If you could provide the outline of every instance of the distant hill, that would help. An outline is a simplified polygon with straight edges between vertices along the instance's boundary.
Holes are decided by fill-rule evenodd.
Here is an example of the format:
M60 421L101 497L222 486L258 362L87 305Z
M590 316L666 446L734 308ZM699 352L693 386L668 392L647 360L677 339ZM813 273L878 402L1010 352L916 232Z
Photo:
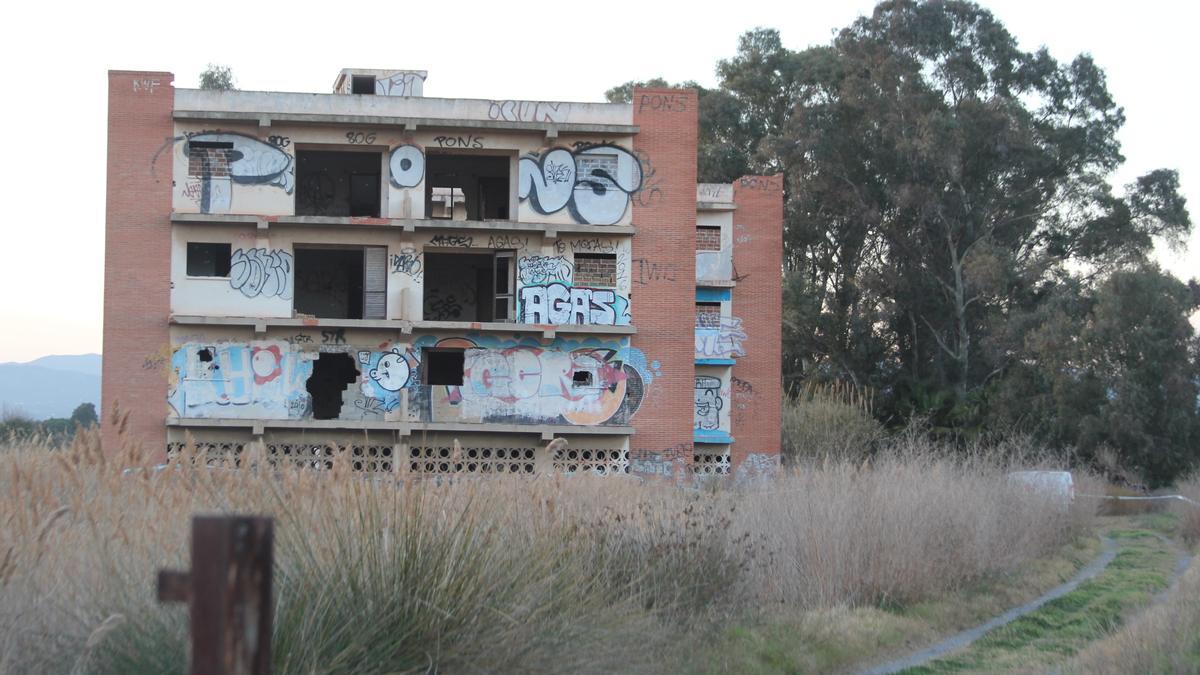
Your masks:
M93 402L99 411L100 392L101 354L85 354L81 355L50 355L25 363L0 363L0 410L23 414L38 420L54 417L68 417L79 403Z

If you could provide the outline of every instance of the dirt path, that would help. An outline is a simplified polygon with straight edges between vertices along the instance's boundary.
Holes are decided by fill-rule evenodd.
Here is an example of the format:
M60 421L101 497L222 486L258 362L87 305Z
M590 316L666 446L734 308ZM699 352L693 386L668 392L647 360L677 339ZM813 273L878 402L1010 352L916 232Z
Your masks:
M1090 617L1088 621L1111 625L1118 624L1136 603L1115 610L1110 607L1096 615L1097 608L1087 606L1097 594L1118 593L1117 583L1127 590L1141 588L1153 595L1144 595L1143 603L1156 604L1166 598L1192 562L1192 556L1175 542L1160 533L1143 530L1116 529L1102 539L1103 551L1071 579L1030 602L1012 609L972 629L966 630L910 655L881 664L862 672L870 675L911 671L921 673L945 670L987 670L1005 663L1011 666L1023 665L1023 658L1042 664L1038 670L1057 672L1054 665L1090 641L1102 637L1103 631L1095 635L1079 632L1074 628L1080 616ZM1061 598L1066 598L1052 608L1044 606ZM1075 612L1075 624L1066 613ZM1156 545L1147 547L1147 539Z
M905 657L884 663L867 670L862 671L863 675L885 675L921 665L947 654L967 646L987 633L1036 610L1051 601L1064 596L1073 591L1082 583L1093 578L1106 569L1116 556L1118 547L1113 539L1102 537L1103 545L1102 552L1070 580L1054 588L1034 600L1010 610L976 627L963 631L940 642Z

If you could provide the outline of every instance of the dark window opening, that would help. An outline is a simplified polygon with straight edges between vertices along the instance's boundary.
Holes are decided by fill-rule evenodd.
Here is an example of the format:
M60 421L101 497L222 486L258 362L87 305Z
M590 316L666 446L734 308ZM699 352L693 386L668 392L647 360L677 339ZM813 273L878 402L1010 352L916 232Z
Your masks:
M230 277L231 261L231 244L225 243L210 243L188 242L186 257L186 275L194 277L213 277L226 278Z
M507 251L480 254L434 253L425 251L424 270L423 319L430 321L505 322L513 320L514 301L513 252Z
M300 150L297 155L296 215L343 217L379 217L381 212L381 154L372 152L310 151Z
M353 75L351 79L351 94L375 94L376 88L376 77L368 75Z
M591 371L577 371L573 373L572 382L574 387L588 387L592 386L593 378Z
M297 247L294 251L295 270L294 295L294 309L297 314L305 314L321 318L356 319L386 319L386 247L311 248Z
M359 373L351 356L345 353L321 353L313 363L313 371L306 384L306 388L311 396L313 419L337 419L343 406L343 394L359 379Z
M462 386L465 362L465 351L460 349L425 349L422 354L423 385L435 385Z
M426 188L427 218L452 218L470 220L506 220L510 218L510 159L504 156L448 154L428 153L426 161Z

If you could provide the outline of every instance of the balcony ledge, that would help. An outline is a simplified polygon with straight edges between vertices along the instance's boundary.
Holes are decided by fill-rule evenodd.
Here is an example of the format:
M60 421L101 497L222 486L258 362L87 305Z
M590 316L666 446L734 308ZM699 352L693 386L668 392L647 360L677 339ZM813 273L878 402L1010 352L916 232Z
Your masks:
M558 334L581 335L634 335L637 331L633 325L614 326L604 325L551 325L516 323L482 322L418 321L398 319L345 319L304 317L286 318L239 317L171 314L169 324L184 326L208 325L213 326L242 326L253 327L256 333L265 333L269 327L306 328L347 328L395 330L405 335L417 332L450 332L541 333L543 338L552 339Z
M271 227L348 228L376 229L389 228L400 229L409 233L420 230L434 232L455 231L467 231L487 233L502 232L519 232L542 233L553 238L560 234L598 236L631 236L636 234L636 227L627 225L598 225L543 223L509 220L472 221L440 219L351 217L309 216L266 216L250 214L212 214L172 212L170 221L175 224L236 225L256 225L261 231Z
M186 428L199 428L250 429L254 435L261 435L265 429L298 430L392 431L401 436L410 436L414 433L431 432L488 433L540 434L542 440L549 440L556 436L587 435L630 436L636 432L633 426L528 425L493 423L453 423L385 421L373 420L324 420L213 418L184 418L170 415L166 420L167 427Z

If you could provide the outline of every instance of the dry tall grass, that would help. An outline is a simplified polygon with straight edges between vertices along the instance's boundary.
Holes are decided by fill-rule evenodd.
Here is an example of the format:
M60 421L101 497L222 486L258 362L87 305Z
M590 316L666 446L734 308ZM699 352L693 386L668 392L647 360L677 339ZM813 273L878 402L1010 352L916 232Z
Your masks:
M186 611L154 601L152 580L160 567L186 567L189 518L194 513L229 512L267 513L276 516L276 672L535 671L670 671L673 659L721 621L750 620L772 602L800 609L826 605L899 603L935 594L1007 569L1066 540L1081 522L1009 487L999 462L945 459L915 448L877 457L870 464L831 460L747 492L721 489L700 491L621 478L558 477L399 483L354 475L340 459L332 471L218 470L195 466L186 454L164 470L123 472L122 467L141 464L135 449L106 459L93 432L84 432L69 449L51 451L28 444L0 452L0 672L183 672L186 656Z
M1192 674L1200 672L1200 565L1193 563L1166 601L1149 609L1109 637L1091 645L1076 658L1065 671L1070 673L1105 674L1122 675L1130 673L1155 674Z

